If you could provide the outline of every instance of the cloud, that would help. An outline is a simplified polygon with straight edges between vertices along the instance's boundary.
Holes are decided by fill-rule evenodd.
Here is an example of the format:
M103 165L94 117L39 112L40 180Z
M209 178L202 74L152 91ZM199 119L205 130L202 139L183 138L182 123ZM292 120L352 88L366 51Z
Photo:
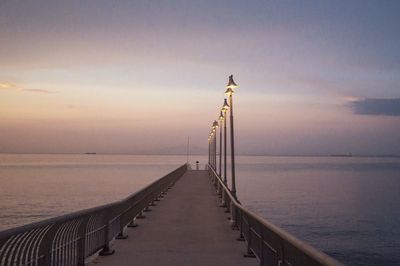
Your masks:
M57 93L57 91L53 91L44 89L23 89L23 91L35 92L40 93Z
M14 90L26 92L46 93L57 93L57 91L50 90L44 89L26 89L22 88L15 84L8 82L0 82L0 89L7 90Z
M366 99L356 100L350 101L350 106L355 114L364 115L372 115L393 116L400 116L400 98L394 98L390 99L388 98L368 98Z
M7 89L16 90L20 88L16 85L8 82L0 82L0 89Z

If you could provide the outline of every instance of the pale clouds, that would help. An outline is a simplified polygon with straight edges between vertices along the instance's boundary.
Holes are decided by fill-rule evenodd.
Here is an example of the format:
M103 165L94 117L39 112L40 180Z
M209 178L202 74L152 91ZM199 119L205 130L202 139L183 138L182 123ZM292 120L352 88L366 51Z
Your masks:
M6 82L0 82L0 89L9 90L18 90L19 88L18 86L12 83Z
M0 82L0 89L7 90L14 90L22 92L26 92L41 93L50 94L54 93L58 93L58 91L50 90L46 89L30 88L23 88L13 83L7 82Z
M23 91L31 92L40 93L59 93L56 91L49 90L43 89L23 89Z

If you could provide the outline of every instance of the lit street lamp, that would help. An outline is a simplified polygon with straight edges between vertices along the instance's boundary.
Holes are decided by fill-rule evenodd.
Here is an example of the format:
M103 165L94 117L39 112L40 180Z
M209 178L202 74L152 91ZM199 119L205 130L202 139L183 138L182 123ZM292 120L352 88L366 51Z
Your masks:
M214 134L214 144L213 148L214 148L213 154L214 158L214 170L216 170L217 164L217 156L216 158L217 149L216 145L217 141L217 133L216 133L218 126L219 126L217 121L215 120L213 123L212 129Z
M235 162L234 141L234 131L233 110L233 97L234 89L238 87L238 85L234 82L233 77L233 75L230 75L228 84L226 88L227 88L225 92L227 95L229 99L230 113L230 132L231 152L231 174L232 178L231 191L234 197L236 198L236 194L235 173Z
M214 134L213 130L211 130L210 135L210 164L213 169L214 167Z
M223 180L226 186L227 183L227 133L226 120L227 120L226 116L226 112L229 110L229 106L227 102L227 100L225 97L224 102L224 103L221 109L223 113L224 119L224 178Z
M220 143L219 152L219 175L221 178L222 166L222 124L224 120L224 115L222 110L220 113L219 119L218 119L220 123L220 138L219 145Z
M208 156L208 163L210 166L211 160L211 134L209 134L208 139L208 146L209 144L208 151L209 151Z

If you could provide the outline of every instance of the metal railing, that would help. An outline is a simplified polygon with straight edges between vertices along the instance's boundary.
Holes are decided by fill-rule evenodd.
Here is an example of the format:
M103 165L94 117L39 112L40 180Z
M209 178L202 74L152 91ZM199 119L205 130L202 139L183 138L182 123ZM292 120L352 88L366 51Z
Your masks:
M168 174L135 193L122 200L112 203L34 223L0 232L0 266L31 265L85 265L85 259L102 249L100 253L105 255L114 253L109 246L110 241L116 238L124 238L124 228L130 225L134 226L134 219L142 216L142 212L157 200L186 172L189 165L185 164Z
M320 251L301 241L290 234L279 228L270 222L243 207L240 203L232 194L227 186L217 174L212 167L208 164L207 169L213 183L216 188L217 192L221 197L223 206L227 208L227 212L231 212L231 217L232 227L239 230L239 236L238 240L245 240L247 245L247 256L256 256L262 266L266 265L291 266L299 265L304 266L324 265L335 266L340 266L342 264Z

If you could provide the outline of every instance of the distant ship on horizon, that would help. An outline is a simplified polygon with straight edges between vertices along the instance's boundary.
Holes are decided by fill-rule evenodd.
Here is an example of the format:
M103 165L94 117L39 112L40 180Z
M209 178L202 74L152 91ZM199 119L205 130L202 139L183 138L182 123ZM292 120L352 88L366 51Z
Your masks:
M349 154L332 154L329 156L334 157L353 157L352 153L347 153Z

